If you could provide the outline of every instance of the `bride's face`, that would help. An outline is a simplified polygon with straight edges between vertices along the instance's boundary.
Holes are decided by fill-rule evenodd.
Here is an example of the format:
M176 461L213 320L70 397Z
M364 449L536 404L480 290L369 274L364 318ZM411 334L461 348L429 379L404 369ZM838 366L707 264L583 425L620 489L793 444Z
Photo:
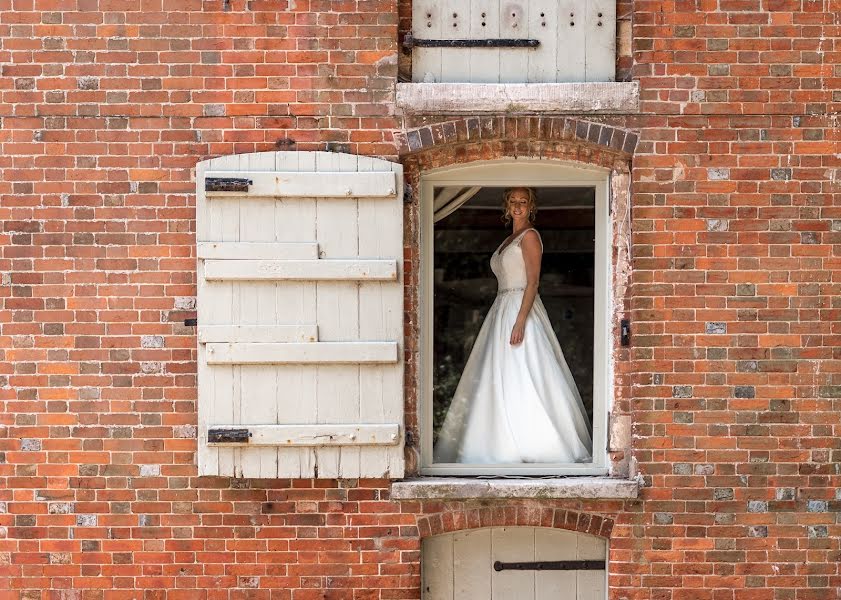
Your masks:
M527 219L530 211L530 195L527 189L518 188L510 191L508 202L508 208L510 216L516 220L523 219Z

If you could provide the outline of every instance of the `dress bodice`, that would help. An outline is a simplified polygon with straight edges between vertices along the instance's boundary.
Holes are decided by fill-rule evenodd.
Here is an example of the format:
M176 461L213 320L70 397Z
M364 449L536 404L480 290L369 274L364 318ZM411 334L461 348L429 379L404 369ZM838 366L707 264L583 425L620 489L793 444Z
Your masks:
M500 292L513 289L523 290L527 284L527 275L521 245L522 238L532 227L521 232L507 246L498 248L491 257L490 266L498 282L498 288Z

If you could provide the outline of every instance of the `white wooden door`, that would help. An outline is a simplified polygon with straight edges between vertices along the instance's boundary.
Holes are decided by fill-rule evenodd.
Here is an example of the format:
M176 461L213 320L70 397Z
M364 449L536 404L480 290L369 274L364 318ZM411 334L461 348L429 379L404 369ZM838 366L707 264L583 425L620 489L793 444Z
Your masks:
M530 527L503 527L468 530L423 539L421 556L422 600L606 600L606 570L576 570L494 569L494 562L513 563L544 561L607 561L607 543L603 538L557 529Z
M402 166L384 160L328 152L268 152L221 157L199 163L196 170L197 185L199 474L267 478L401 477L403 473L402 296Z
M413 48L413 82L503 83L605 82L615 80L616 4L613 0L428 0L413 0L412 38L420 43L431 40L495 40L499 39L536 40L540 44L535 48L487 47L465 45L461 47L417 46Z

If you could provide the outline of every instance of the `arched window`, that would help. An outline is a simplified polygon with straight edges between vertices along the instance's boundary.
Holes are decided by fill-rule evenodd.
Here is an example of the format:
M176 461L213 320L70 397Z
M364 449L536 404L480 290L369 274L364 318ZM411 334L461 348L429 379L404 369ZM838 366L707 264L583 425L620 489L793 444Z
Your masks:
M510 159L469 164L427 172L421 179L421 343L422 361L420 419L421 473L431 475L518 475L603 474L607 472L607 418L612 393L610 356L611 272L609 193L610 170L558 161ZM524 186L536 189L538 210L534 224L543 244L539 296L552 331L560 346L560 361L548 345L529 346L526 339L520 347L542 354L530 363L528 374L510 369L511 353L502 357L506 338L488 342L487 337L505 338L511 325L500 316L502 332L478 336L490 313L499 311L500 294L510 291L498 283L489 261L512 261L508 243L519 244L501 219L504 190ZM591 444L588 455L572 452L570 419L577 413L564 404L577 402L582 407ZM465 440L476 423L489 452L468 451ZM549 373L558 362L577 399L557 390L563 385ZM563 451L541 452L543 442L554 435ZM469 390L480 372L491 392ZM473 359L469 373L464 369L472 352L495 356ZM493 451L506 444L517 447L518 454ZM533 385L548 387L550 394L531 393ZM521 301L522 292L514 301L514 314ZM540 336L540 330L526 330L526 335ZM537 318L533 307L528 319Z

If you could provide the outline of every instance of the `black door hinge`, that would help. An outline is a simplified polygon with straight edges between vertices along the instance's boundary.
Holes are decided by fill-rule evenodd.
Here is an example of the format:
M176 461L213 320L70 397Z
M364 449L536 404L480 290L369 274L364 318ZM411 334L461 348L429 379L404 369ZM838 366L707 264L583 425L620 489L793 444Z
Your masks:
M236 429L232 428L208 429L208 443L248 443L251 435L248 429L240 428Z
M409 51L416 47L476 48L535 48L540 45L540 41L536 39L501 39L497 38L477 39L418 39L409 33L404 36L402 45L405 50Z
M568 560L566 561L546 561L524 562L502 562L498 561L494 562L493 567L495 571L512 570L536 570L540 571L549 570L606 570L606 562L595 560Z
M207 177L205 180L205 192L248 192L249 186L253 184L252 180L245 178L233 178Z

